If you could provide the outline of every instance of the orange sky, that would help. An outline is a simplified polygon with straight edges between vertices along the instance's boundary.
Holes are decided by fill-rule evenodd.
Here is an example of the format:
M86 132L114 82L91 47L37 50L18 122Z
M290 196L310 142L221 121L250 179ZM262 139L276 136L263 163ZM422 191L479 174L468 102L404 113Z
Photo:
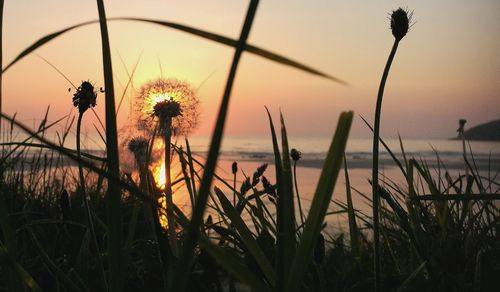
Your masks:
M470 126L500 117L500 0L467 1L376 1L310 1L262 0L249 37L250 43L296 60L349 82L351 86L344 86L247 54L242 57L233 93L225 134L235 136L261 136L269 133L264 105L268 106L276 117L280 107L284 114L290 135L332 136L339 112L351 109L371 122L381 73L393 41L389 28L388 12L400 6L414 10L416 23L400 45L387 84L383 107L382 136L393 137L400 133L404 137L454 137L459 118L466 118ZM109 24L117 98L121 93L128 77L119 55L130 70L143 53L133 82L136 87L161 75L185 80L197 87L202 105L201 123L194 135L210 135L234 49L176 31L148 24L128 22L113 22ZM50 118L54 120L70 112L72 93L68 93L69 84L53 69L35 55L29 55L3 75L3 111L11 115L16 111L20 119L32 125L32 120L42 118L47 106L52 105ZM48 1L6 1L4 9L4 66L25 48L44 35L77 23L98 18L95 1L52 0ZM234 38L238 37L249 1L153 1L105 0L107 16L133 16L177 22ZM35 51L53 63L77 85L83 80L92 80L98 87L103 86L99 25L92 25L70 32ZM353 126L352 137L369 137L369 132L358 117ZM94 118L90 114L86 118L86 131L93 131ZM120 111L119 125L127 121L128 107ZM98 112L103 113L103 94L98 97Z

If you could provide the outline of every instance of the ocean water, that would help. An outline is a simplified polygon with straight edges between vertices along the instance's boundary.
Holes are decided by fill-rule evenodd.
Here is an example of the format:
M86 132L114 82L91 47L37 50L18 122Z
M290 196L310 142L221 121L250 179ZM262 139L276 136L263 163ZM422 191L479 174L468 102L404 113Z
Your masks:
M246 176L251 176L256 169L264 163L268 164L265 176L273 183L275 182L274 159L271 137L253 137L249 138L233 137L225 137L223 141L218 165L216 171L218 175L228 182L232 182L231 165L233 161L238 162L237 189ZM324 159L331 142L331 138L321 137L289 137L289 147L301 151L302 158L297 165L297 181L303 207L307 213L316 189ZM435 139L406 139L402 142L406 158L414 158L427 164L430 168L439 169L445 169L454 177L464 173L464 164L462 142L457 140ZM371 214L370 202L360 194L371 197L371 187L369 180L371 176L372 139L351 138L348 142L346 152L349 178L353 191L353 206L367 215ZM495 176L500 168L500 142L486 142L472 141L467 143L467 159L484 175L490 177ZM386 150L381 144L380 151L380 160L381 182L390 181L400 184L404 187L405 182L401 173ZM332 201L328 210L334 212L340 209L334 202L346 203L346 186L343 170L339 175L333 194ZM192 151L200 161L204 161L209 147L210 137L191 137L189 140ZM104 155L104 148L98 136L84 136L82 140L85 146L83 148L95 155ZM174 202L189 215L191 207L185 188L181 186L174 191ZM329 216L326 220L330 229L344 229L347 218L341 214ZM403 157L399 139L384 139L388 146L399 160ZM221 188L231 197L233 192L215 178L213 185ZM74 149L74 138L69 136L64 146ZM125 159L120 158L123 168L126 163ZM495 181L500 183L500 178L496 176ZM183 139L179 139L179 144L183 145Z
M410 139L402 141L404 151L406 158L414 158L418 160L423 160L432 165L437 164L437 157L446 167L454 168L463 167L463 149L462 142L458 140L434 139ZM248 138L229 137L222 140L221 159L268 161L273 160L273 151L271 139L262 137ZM321 167L321 162L325 157L331 142L331 138L321 137L289 137L289 148L295 148L301 152L303 160L308 161L302 166ZM496 169L500 167L500 142L471 141L466 143L467 151L467 156L470 161L472 157L478 166ZM348 163L352 164L354 168L362 168L371 167L372 149L372 139L351 138L348 142L346 152ZM191 150L203 154L208 151L209 137L194 137L190 139ZM402 158L402 151L399 139L386 139L385 142L389 148L398 158ZM392 160L387 150L380 144L380 160L387 163Z

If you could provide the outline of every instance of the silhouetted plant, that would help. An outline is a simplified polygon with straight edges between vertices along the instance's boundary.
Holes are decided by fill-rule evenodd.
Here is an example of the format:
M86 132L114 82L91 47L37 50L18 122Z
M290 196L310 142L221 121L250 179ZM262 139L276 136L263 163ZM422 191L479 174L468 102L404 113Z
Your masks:
M90 206L90 198L86 191L85 180L81 159L81 124L84 113L90 108L96 106L97 93L94 89L94 86L88 81L83 81L81 85L76 90L72 98L73 106L77 107L79 112L77 123L76 144L79 162L78 164L80 183L79 189L85 206L88 223L89 228L96 251L104 284L107 287L106 275L105 275L103 263L97 239L92 216L92 212Z
M467 119L460 119L459 122L459 127L457 130L458 134L458 138L460 138L462 142L462 147L464 162L464 170L466 175L466 179L468 178L469 174L469 172L467 162L467 155L465 139L464 131L464 127L467 121L465 120Z
M238 170L238 167L237 162L233 162L232 165L233 183L233 206L236 206L236 178Z
M296 149L292 147L290 154L293 161L293 173L295 190L297 198L298 205L301 223L302 229L304 225L304 216L302 208L300 196L298 186L296 169L297 163L301 158L302 153Z
M173 211L173 206L171 172L171 142L172 136L186 135L195 128L198 122L199 112L199 101L197 96L188 83L174 79L165 79L161 78L152 81L141 87L140 92L136 100L139 119L139 124L146 128L156 128L150 123L154 121L150 117L156 117L159 124L158 133L162 135L164 143L165 187L166 214L168 225L169 243L175 256L178 256L178 250L175 226L175 219Z
M380 121L382 102L385 85L391 65L397 50L399 43L407 33L409 29L412 16L413 13L407 11L401 8L400 8L392 12L390 20L390 25L392 33L395 39L384 70L378 92L375 113L373 147L372 183L373 209L373 221L374 243L374 260L375 282L375 291L381 291L381 285L380 272L381 268L380 259L380 240L379 219L380 197L378 194L378 178L379 164L378 166L379 153Z

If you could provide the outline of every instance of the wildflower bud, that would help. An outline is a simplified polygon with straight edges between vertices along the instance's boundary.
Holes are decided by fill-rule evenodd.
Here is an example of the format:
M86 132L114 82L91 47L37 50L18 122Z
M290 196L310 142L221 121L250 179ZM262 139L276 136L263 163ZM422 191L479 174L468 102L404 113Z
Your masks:
M91 83L87 81L83 81L82 83L77 89L72 99L73 103L74 106L78 108L80 113L84 113L85 111L91 107L94 107L96 104L97 93L95 92L94 87Z
M409 29L409 24L411 19L412 13L408 14L408 11L405 10L401 8L398 9L392 12L391 17L391 28L393 36L395 37L397 41L400 41L407 33Z
M238 171L238 169L237 162L233 162L232 165L232 174L236 174Z
M294 148L292 148L291 151L290 155L294 162L296 162L301 159L301 152Z

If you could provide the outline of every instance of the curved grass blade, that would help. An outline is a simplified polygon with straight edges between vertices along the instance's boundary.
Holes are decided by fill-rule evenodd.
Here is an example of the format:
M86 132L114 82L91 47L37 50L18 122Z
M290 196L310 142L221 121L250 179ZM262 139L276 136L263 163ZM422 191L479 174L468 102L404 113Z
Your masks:
M117 176L119 175L119 165L116 114L112 67L109 39L104 5L103 0L97 0L97 5L99 17L100 30L102 42L103 66L103 71L105 83L105 110L107 163L109 172ZM113 292L122 290L122 274L121 217L121 192L119 184L109 180L106 197L108 228L108 246L109 268L109 289Z
M201 237L199 241L200 247L209 253L213 257L217 260L218 264L220 264L224 269L230 273L236 278L246 284L251 288L251 291L267 292L271 291L267 286L246 267L242 260L235 256L235 253L231 250L227 250L221 247L217 246L212 243L207 239L205 237Z
M223 192L219 188L215 187L215 192L224 210L225 214L231 221L231 225L234 226L240 235L242 240L246 247L255 259L263 273L271 284L275 284L275 273L273 268L271 264L268 260L247 226L236 210L229 201Z
M405 291L406 291L406 286L414 280L421 272L425 267L427 263L427 261L425 261L411 273L409 277L405 279L405 280L397 290L396 292Z
M285 266L284 274L287 275L292 263L292 259L295 257L296 240L295 217L292 173L286 128L282 113L280 112L281 133L282 145L282 157L283 169L282 167L283 174L282 176L283 180L280 186L282 190L281 197L278 197L278 200L282 200L284 205L283 207L284 241L284 268ZM287 280L285 275L284 282L288 281Z
M343 157L344 165L344 169L346 189L346 194L347 208L349 227L350 240L351 248L355 256L359 256L360 247L359 242L359 231L356 222L356 218L355 211L353 205L351 188L347 162L346 156L344 153Z
M57 278L61 280L63 284L68 291L73 291L77 292L81 290L76 285L50 258L41 245L33 231L30 226L28 228L28 232L34 244L44 263L51 272L52 273L57 276Z
M231 93L235 78L238 65L242 54L251 28L258 4L259 0L253 0L250 3L237 47L233 59L220 108L211 142L204 172L200 185L196 204L192 215L192 219L188 228L180 258L182 259L174 272L174 283L169 291L185 291L189 274L193 252L199 237L199 227L203 221L203 216L210 191L210 187L212 182L221 144L225 122L228 110Z
M15 271L23 283L34 292L42 292L42 290L37 283L27 271L23 269L20 265L13 260L6 249L5 249L0 242L0 263L3 264L7 271ZM8 275L8 273L4 273L4 277ZM18 291L16 290L11 290L12 291ZM13 279L6 280L9 281Z
M342 163L342 158L344 154L347 141L353 117L353 112L343 112L340 116L335 134L326 158L323 167L315 193L305 225L301 240L298 247L297 252L292 264L285 291L300 291L302 282L305 277L313 253L314 247L322 226L324 219L336 182Z
M300 70L344 85L348 85L348 83L336 77L330 75L291 59L255 46L246 44L241 47L237 40L188 26L172 22L171 22L141 18L125 17L113 17L106 20L111 21L132 21L150 23L178 30L206 39L225 45L236 48L240 46L243 50L274 62ZM30 46L24 50L2 70L4 74L5 72L16 63L37 49L45 44L69 31L88 25L98 23L98 20L93 20L80 23L42 37Z
M284 197L283 190L280 186L277 189L277 196L278 198L276 206L277 214L277 254L276 265L277 281L275 286L277 291L283 291L285 283L285 276L286 276L284 272L285 268L284 261L285 261L284 234L285 227L284 226L284 207L283 200L279 199ZM283 171L281 157L276 134L272 118L268 109L265 107L267 112L270 125L275 161L276 183L279 186L283 185Z

